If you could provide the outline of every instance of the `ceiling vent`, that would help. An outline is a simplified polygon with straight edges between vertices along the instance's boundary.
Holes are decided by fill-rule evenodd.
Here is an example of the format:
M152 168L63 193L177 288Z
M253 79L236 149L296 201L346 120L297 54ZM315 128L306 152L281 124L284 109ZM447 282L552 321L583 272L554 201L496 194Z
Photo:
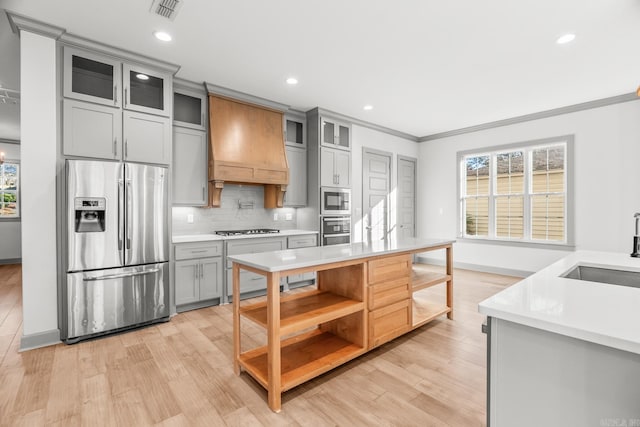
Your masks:
M166 18L174 22L174 20L184 1L185 0L153 0L150 11L153 13Z

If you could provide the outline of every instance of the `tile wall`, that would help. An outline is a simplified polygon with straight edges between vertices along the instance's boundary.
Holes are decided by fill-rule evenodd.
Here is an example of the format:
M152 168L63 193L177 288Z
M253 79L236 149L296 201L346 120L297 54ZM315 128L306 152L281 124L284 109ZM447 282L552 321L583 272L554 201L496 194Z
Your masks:
M172 207L172 235L211 233L216 230L224 230L258 228L273 228L283 230L296 228L296 208L264 209L264 186L225 184L221 198L221 208ZM193 215L193 223L188 223L188 215ZM274 214L278 214L278 219L274 221ZM291 219L287 220L287 214L291 214Z

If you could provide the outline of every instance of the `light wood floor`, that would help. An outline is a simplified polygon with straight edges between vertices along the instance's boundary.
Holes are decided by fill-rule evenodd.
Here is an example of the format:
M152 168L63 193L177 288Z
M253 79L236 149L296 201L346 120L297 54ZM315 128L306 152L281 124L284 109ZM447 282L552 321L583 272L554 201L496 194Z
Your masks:
M0 266L0 425L87 425L140 426L144 425L263 426L479 426L485 425L485 380L486 346L480 323L485 319L477 311L477 303L520 279L462 270L454 271L454 321L444 317L393 341L353 361L284 394L281 414L274 414L266 405L266 392L246 374L236 377L232 369L232 327L231 304L178 314L169 322L131 332L68 346L64 344L18 353L22 326L20 265ZM243 343L244 348L264 342L264 331L247 321ZM426 290L438 298L444 298L443 285Z

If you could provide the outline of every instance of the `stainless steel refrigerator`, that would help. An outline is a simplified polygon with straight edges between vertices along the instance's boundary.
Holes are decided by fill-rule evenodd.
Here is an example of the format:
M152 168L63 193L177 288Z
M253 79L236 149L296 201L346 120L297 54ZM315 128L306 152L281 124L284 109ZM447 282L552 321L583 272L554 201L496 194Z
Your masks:
M169 272L168 203L168 168L142 164L100 161L66 160L67 214L66 228L67 236L67 267L66 282L62 294L61 336L68 343L89 337L166 319L169 315Z

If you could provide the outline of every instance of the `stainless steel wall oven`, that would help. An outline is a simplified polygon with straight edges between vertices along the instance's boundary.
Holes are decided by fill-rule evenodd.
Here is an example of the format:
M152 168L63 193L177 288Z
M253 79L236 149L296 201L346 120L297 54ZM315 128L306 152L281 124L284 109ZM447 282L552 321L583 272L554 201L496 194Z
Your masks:
M350 243L351 241L350 237L351 227L351 220L350 216L333 216L329 217L322 217L321 233L322 237L322 246L341 244Z

